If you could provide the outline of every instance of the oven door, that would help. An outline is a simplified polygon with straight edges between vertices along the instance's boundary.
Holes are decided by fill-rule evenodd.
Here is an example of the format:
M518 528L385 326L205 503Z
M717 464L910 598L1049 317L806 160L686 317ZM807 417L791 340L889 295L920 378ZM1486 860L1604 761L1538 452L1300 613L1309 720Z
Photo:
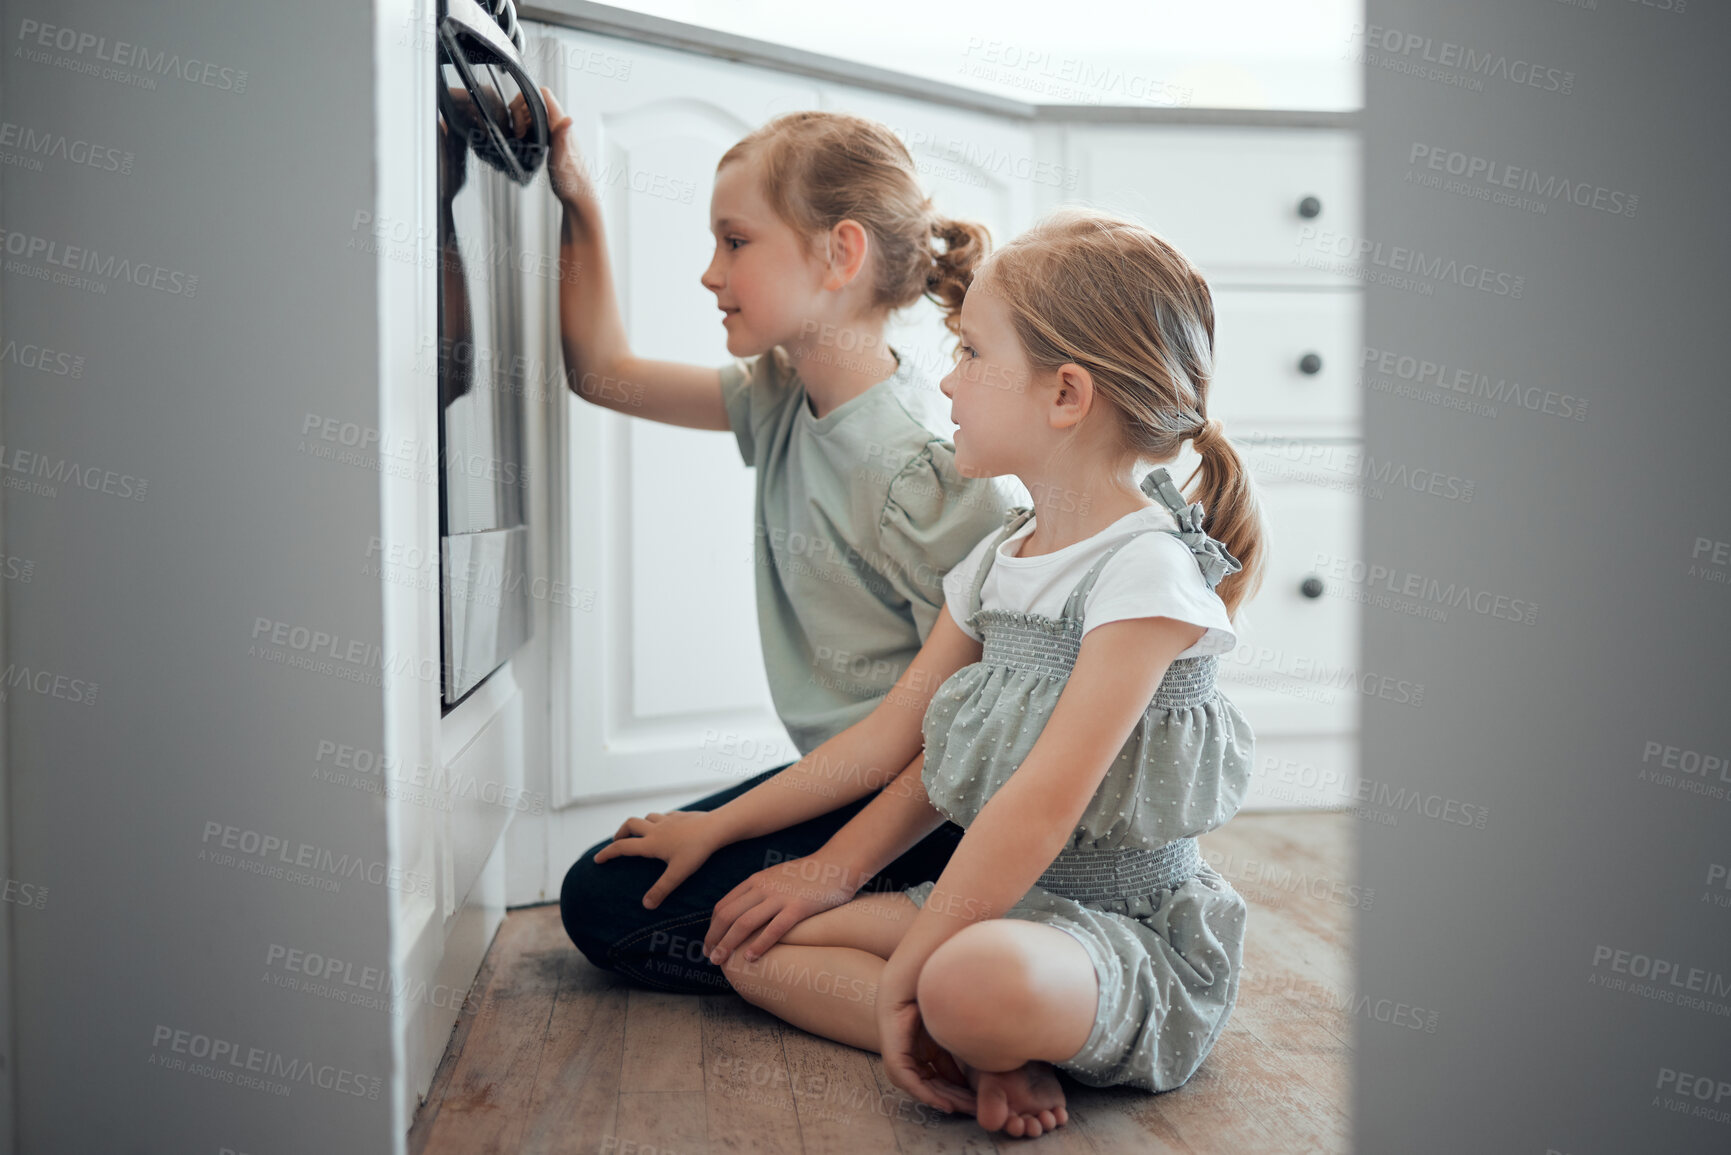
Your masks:
M443 0L438 27L438 274L439 504L441 551L443 701L448 708L467 696L529 639L532 627L524 432L525 381L514 370L525 362L520 217L522 195L546 156L546 110L519 56L521 36L508 3L496 20L472 0Z

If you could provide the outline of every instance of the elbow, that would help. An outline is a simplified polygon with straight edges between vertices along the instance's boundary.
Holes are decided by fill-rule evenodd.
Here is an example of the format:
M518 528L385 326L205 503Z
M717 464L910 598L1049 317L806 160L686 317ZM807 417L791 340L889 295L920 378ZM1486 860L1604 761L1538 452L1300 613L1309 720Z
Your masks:
M593 372L572 369L566 371L565 378L569 391L576 396L592 404L601 405L601 400L596 390L584 387L584 382L593 379Z
M573 369L567 371L565 375L566 382L570 392L580 398L592 404L603 405L596 390L583 387L585 382L593 379L595 375L591 372Z
M616 379L618 375L613 366L596 359L576 356L568 345L565 351L565 381L570 391L587 402L605 408L614 408L608 402L611 391L603 387L611 379Z

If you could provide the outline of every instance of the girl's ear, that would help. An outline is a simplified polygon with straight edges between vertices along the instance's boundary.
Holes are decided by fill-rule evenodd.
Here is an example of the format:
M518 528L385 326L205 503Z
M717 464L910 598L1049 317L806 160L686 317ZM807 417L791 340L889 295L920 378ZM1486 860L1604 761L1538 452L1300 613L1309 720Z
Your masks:
M1074 427L1085 417L1091 408L1095 393L1091 374L1084 368L1073 363L1066 363L1055 370L1049 420L1052 428L1061 430Z
M837 223L827 236L829 272L824 281L824 287L833 290L841 289L857 277L864 265L869 248L869 233L857 222L848 217Z

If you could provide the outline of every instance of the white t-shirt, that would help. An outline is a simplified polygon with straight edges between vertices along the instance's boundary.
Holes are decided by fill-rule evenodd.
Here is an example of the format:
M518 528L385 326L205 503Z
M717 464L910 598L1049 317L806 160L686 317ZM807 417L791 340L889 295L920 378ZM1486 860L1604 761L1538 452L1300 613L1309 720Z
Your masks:
M1231 652L1237 637L1221 600L1207 585L1191 549L1170 533L1145 531L1177 528L1171 513L1161 506L1150 506L1125 516L1093 536L1054 552L1025 558L1013 553L1033 531L1036 519L1032 517L1002 543L981 590L981 606L1058 617L1069 595L1100 556L1125 538L1135 535L1103 568L1083 604L1083 633L1113 621L1145 617L1167 617L1206 628L1205 636L1178 657L1187 658ZM967 625L972 585L996 532L978 543L944 578L943 585L948 610L965 634L980 639Z

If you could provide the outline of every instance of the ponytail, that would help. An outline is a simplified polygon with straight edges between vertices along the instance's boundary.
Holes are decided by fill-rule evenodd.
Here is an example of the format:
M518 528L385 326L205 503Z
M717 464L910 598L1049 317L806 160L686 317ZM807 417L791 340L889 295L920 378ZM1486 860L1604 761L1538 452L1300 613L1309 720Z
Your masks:
M1207 418L1192 436L1192 443L1201 461L1187 482L1197 482L1188 500L1200 502L1204 510L1204 528L1208 535L1220 541L1243 566L1238 572L1226 576L1216 589L1230 616L1259 588L1265 561L1261 512L1245 462L1227 438L1219 419Z
M945 327L955 336L960 337L960 314L963 301L977 268L990 252L990 235L985 226L972 222L934 216L930 229L931 239L943 242L944 248L933 252L931 269L926 278L924 295L942 309Z

